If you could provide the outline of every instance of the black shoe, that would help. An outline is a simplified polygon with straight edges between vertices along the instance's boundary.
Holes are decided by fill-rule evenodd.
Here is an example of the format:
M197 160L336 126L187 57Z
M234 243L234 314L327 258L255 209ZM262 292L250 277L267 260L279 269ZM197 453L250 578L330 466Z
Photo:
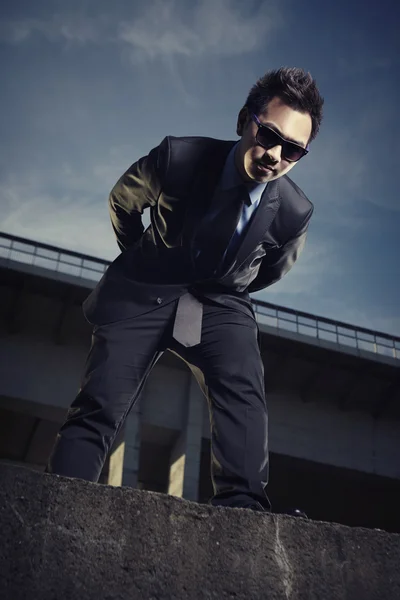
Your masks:
M247 504L214 504L211 506L221 506L225 508L232 508L249 509L255 511L264 512L268 512L259 502L255 501L251 502Z
M268 509L263 507L261 503L254 499L243 497L234 497L229 498L225 498L210 500L209 503L212 506L219 506L231 508L242 508L249 509L261 512L270 512Z
M305 512L300 509L296 508L292 508L286 510L279 514L283 514L295 517L300 517L306 519L308 519L308 517Z
M259 502L255 501L250 503L249 503L242 506L238 506L238 508L241 508L250 509L254 511L264 512L268 512Z

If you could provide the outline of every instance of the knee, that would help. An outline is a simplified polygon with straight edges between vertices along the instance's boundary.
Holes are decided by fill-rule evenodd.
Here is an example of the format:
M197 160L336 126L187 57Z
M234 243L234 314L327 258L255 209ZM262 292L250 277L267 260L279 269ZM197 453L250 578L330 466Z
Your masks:
M112 406L101 401L101 399L86 392L80 391L68 411L67 416L66 423L81 421L85 421L86 423L101 424L111 427L115 427L118 425L119 417L112 408Z

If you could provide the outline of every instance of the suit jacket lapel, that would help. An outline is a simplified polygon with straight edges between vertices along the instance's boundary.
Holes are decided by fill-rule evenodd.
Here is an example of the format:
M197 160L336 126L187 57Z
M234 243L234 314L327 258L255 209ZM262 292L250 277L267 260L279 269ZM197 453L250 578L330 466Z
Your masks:
M234 258L229 264L225 265L223 276L232 266L233 263L237 269L243 263L258 243L262 240L263 236L270 226L279 208L281 202L281 198L279 194L279 180L274 180L268 184L260 200L260 202L247 229L245 234L242 238Z
M217 141L214 149L208 152L201 161L188 199L188 206L185 217L182 238L182 245L190 248L190 255L193 262L193 250L192 243L194 239L194 234L197 227L210 205L227 157L232 147L236 142ZM270 226L279 208L281 200L279 193L279 180L274 180L268 184L263 194L258 207L243 238L242 238L236 254L231 264L224 265L223 276L229 271L233 264L238 268L259 242Z
M188 206L185 217L182 238L182 245L191 248L195 231L198 225L210 206L213 198L214 192L220 177L227 157L232 147L236 142L224 142L217 141L215 148L206 153L201 161L189 193L188 202Z

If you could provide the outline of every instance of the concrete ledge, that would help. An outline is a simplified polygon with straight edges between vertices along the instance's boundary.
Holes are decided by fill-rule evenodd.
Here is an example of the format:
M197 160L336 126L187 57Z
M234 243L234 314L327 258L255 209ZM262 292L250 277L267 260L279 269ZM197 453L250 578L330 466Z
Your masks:
M15 600L125 600L233 599L238 600L398 600L400 596L400 536L381 531L346 527L341 525L259 513L241 509L213 508L160 494L104 485L39 473L30 469L0 463L0 599Z

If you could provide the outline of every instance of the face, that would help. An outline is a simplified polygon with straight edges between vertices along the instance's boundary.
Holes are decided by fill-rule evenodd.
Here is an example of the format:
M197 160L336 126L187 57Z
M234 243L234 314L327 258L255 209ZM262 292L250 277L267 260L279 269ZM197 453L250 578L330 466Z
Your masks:
M277 145L271 149L266 149L256 143L257 125L252 119L246 107L239 112L237 132L241 137L235 156L236 165L244 180L259 183L266 183L282 176L292 169L298 163L286 161L282 154L282 145ZM307 113L301 113L289 107L277 97L271 100L267 109L257 115L260 122L270 127L287 140L292 141L305 148L311 135L312 125L311 116ZM261 167L270 166L272 170L266 170Z

